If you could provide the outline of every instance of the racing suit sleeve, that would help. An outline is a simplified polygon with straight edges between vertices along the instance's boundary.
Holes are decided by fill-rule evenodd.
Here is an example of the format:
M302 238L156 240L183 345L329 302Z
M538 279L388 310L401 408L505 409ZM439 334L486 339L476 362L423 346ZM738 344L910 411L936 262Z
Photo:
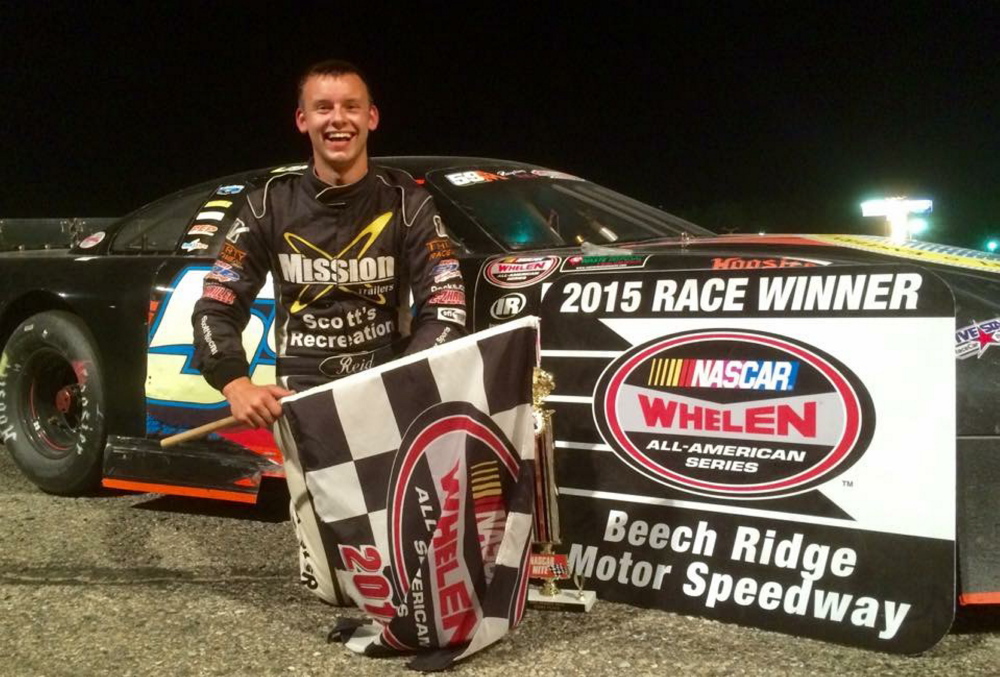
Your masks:
M195 346L193 366L200 370L210 385L220 391L230 381L249 374L249 366L242 343L242 332L248 321L253 301L266 280L269 257L259 222L246 203L229 230L214 266L204 279L202 296L195 304L192 319Z
M415 215L405 233L403 258L408 267L410 289L413 295L414 311L410 342L404 353L409 354L455 339L466 334L466 300L464 284L452 243L430 195L423 189L414 193Z

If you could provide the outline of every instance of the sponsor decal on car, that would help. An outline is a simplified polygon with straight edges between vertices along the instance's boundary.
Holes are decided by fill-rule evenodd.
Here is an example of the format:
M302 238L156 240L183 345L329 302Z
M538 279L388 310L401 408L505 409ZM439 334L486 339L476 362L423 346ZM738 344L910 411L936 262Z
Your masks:
M637 472L676 489L695 494L736 499L758 499L802 493L845 471L862 456L873 434L875 418L870 396L861 381L843 364L813 346L774 334L743 330L712 329L670 335L639 345L611 362L598 381L594 398L594 414L599 430L618 456Z
M957 247L926 242L912 241L896 245L884 237L870 236L838 235L816 235L809 237L815 241L885 254L912 260L951 266L996 272L1000 272L1000 257L992 254Z
M105 231L98 231L88 236L82 240L78 246L82 249L92 248L100 243L105 239L106 235Z
M567 173L552 170L542 169L532 169L530 175L546 178L562 180L582 181L585 180Z
M196 251L205 250L209 248L209 244L197 239L185 242L181 245L181 249L189 252Z
M538 283L552 274L558 268L560 260L558 256L521 257L511 256L495 260L487 264L484 274L487 280L493 285L503 288L518 288L525 287Z
M505 320L514 317L524 310L527 304L526 296L522 293L514 292L505 295L495 300L490 306L489 312L491 317L497 320Z
M216 233L218 229L217 226L208 224L195 224L189 229L188 233L189 235L204 234L210 235Z
M774 258L750 258L736 256L736 257L712 258L712 269L750 269L773 268L802 267L811 267L829 265L830 261L811 259L782 257Z
M544 169L498 169L494 171L478 170L471 170L446 174L445 178L456 186L467 186L511 179L531 179L544 178L560 180L583 181L580 178L566 173Z
M983 322L974 322L970 325L957 330L955 334L956 344L956 358L963 360L975 356L978 360L990 347L1000 345L1000 318L994 318Z
M240 193L244 190L245 186L243 185L233 184L235 185L230 185L222 186L217 189L216 194L221 195L232 195Z
M643 268L648 260L649 256L626 254L593 256L578 255L567 257L561 267L561 272L567 272Z
M203 209L218 208L226 209L232 206L232 201L226 200L212 200L203 204Z
M481 170L472 170L447 174L445 178L455 186L466 186L504 180L506 178L494 173Z
M220 221L225 218L225 213L221 211L201 211L195 216L196 220Z

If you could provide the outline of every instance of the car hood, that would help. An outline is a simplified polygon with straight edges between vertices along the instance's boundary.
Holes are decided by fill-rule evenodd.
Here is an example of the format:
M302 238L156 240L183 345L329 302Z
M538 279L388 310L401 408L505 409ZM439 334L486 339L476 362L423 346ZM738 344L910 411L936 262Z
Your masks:
M897 243L881 236L810 234L776 235L725 235L703 238L674 238L636 243L627 243L611 248L595 248L592 253L581 250L580 255L644 254L691 258L693 266L720 269L766 268L812 266L860 263L909 262L937 267L963 268L1000 277L1000 256L964 248L913 240ZM695 264L694 259L702 259L701 265Z

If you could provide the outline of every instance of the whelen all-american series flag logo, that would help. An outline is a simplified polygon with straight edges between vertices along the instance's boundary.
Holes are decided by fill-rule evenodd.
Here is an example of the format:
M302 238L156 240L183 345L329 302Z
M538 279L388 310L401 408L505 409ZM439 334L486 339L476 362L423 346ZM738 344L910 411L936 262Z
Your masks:
M354 603L368 615L369 621L342 620L334 630L351 650L373 656L418 652L410 666L422 670L442 669L498 640L522 618L527 592L534 482L534 443L531 404L532 374L538 359L537 318L527 317L282 400L285 414L277 426L277 438L284 454L299 541L302 582L326 601L337 604Z

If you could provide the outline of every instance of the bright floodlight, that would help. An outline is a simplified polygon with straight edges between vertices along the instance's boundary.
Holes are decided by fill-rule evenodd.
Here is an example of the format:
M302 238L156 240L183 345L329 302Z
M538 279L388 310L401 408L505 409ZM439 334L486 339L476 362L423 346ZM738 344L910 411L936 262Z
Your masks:
M923 218L914 218L909 220L907 226L909 234L914 235L919 235L927 231L929 226L928 221Z
M867 201L861 204L863 217L886 217L891 240L895 242L902 242L906 240L911 232L909 215L925 213L932 210L933 202L929 199L911 199L904 197L894 197Z
M987 242L986 247L988 251L992 252L996 252L1000 244L997 239L992 239Z

